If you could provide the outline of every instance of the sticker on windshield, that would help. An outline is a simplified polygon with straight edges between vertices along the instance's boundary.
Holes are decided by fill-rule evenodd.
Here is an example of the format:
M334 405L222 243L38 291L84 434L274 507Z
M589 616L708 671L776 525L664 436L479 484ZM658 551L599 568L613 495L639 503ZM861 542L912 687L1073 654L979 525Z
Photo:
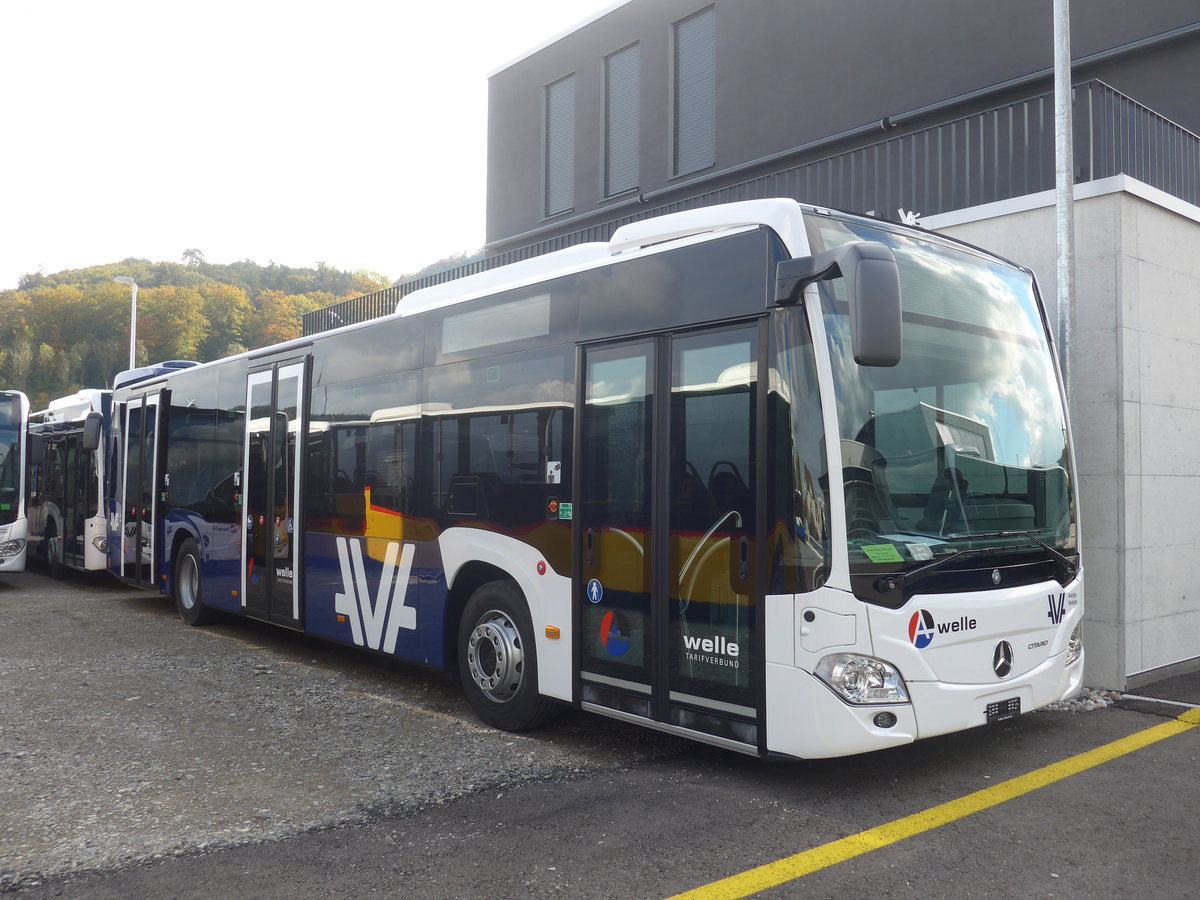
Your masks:
M895 563L904 561L902 556L893 544L882 544L880 545L864 545L860 548L873 563Z
M913 559L917 561L927 561L933 559L933 552L929 545L925 544L906 544L905 546Z

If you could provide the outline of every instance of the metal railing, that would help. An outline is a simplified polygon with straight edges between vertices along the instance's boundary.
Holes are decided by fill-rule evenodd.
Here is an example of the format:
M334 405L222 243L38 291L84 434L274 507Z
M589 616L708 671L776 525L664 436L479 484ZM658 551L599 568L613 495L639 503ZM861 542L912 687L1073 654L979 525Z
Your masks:
M806 161L619 216L498 253L476 261L304 315L304 335L394 311L400 298L416 290L588 241L607 241L620 225L681 210L741 200L786 197L833 208L893 218L903 209L927 216L1054 189L1054 94L1045 93L815 160ZM1200 137L1095 79L1074 87L1074 141L1077 183L1125 174L1192 204L1200 206Z

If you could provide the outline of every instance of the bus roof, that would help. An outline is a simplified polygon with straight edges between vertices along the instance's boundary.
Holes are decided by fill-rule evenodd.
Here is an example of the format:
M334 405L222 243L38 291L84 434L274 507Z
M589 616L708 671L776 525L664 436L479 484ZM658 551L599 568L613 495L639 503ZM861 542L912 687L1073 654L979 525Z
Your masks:
M398 315L412 315L500 291L542 282L562 275L617 262L635 255L657 252L669 245L675 246L708 240L740 230L765 226L775 230L793 256L808 252L802 213L806 207L791 199L773 198L714 205L650 218L620 226L607 243L586 243L418 290L401 298L395 307Z
M141 367L125 370L117 374L114 378L113 388L116 389L181 369L194 367L201 364L197 362L184 360L169 360Z
M103 411L103 397L110 392L97 389L83 389L72 395L51 400L46 410L41 413L44 422L61 422L81 420L90 412L94 411L99 412Z

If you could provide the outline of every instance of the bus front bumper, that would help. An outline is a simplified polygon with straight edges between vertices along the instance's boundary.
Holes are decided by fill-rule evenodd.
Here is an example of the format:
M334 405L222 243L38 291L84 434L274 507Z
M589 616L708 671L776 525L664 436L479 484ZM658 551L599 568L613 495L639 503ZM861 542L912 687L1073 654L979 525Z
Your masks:
M767 663L767 751L800 758L828 758L864 753L910 743L918 739L970 729L1019 711L1023 713L1078 694L1082 685L1084 654L1070 665L1065 665L1065 654L1057 654L1023 676L1006 683L954 684L928 681L906 682L910 702L872 705L852 705L842 700L819 677L793 666Z
M28 548L26 541L22 538L8 538L0 541L0 572L19 572L25 570Z

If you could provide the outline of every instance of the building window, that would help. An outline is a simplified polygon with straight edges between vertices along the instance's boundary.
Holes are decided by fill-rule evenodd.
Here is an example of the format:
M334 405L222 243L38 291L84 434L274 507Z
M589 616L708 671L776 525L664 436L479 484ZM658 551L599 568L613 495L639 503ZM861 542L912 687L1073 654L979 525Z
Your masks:
M607 57L605 63L605 146L604 195L610 197L636 188L639 183L640 60L639 46L634 44Z
M574 173L575 91L575 77L573 73L547 86L545 109L545 215L550 216L569 211L573 208Z
M715 10L711 7L676 23L674 27L673 96L673 147L672 176L682 176L715 164L715 40L714 36Z

